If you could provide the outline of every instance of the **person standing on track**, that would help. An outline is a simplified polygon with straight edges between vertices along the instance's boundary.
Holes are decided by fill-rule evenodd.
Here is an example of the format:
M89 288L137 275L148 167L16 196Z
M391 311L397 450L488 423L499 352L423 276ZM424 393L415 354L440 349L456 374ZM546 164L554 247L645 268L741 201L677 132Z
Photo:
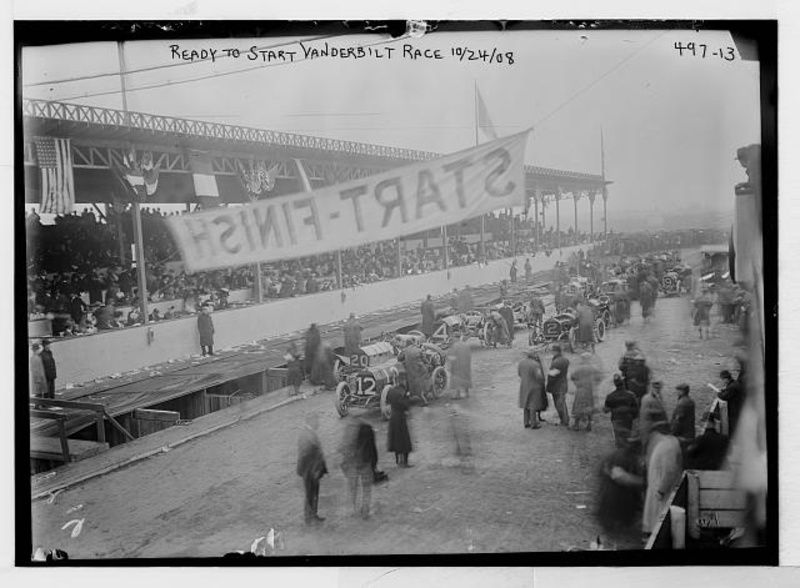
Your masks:
M523 423L525 428L537 429L541 428L539 413L547 408L547 401L545 393L545 379L541 364L536 353L532 348L525 352L525 357L518 363L518 374L520 379L519 398L519 406L523 411Z
M678 438L683 447L687 445L696 437L695 424L695 404L689 395L690 387L686 384L681 384L676 387L678 394L678 399L671 420L671 433Z
M647 485L642 523L642 530L645 541L654 530L658 522L659 515L666 505L672 490L680 480L683 470L683 463L681 449L678 439L669 433L669 424L664 421L653 423L652 429L647 438L645 451L646 455Z
M345 324L344 329L345 352L348 357L358 354L361 347L361 334L363 329L356 320L355 314L351 313L348 320Z
M530 260L530 258L526 258L525 265L524 263L525 277L526 283L529 284L533 281L532 271L532 266Z
M306 421L298 440L298 456L296 472L303 480L305 493L304 512L306 525L318 524L326 519L318 515L318 504L320 480L328 472L320 442L316 432L318 428L318 416L314 413L306 415Z
M435 308L430 294L428 294L425 301L422 303L421 308L422 321L421 330L426 337L426 338L430 338L434 332L435 314Z
M200 338L200 342L202 357L214 355L213 349L214 341L213 337L214 333L214 328L212 319L210 315L211 307L206 305L201 308L201 313L198 317L197 326Z
M504 300L499 312L503 318L507 327L507 334L506 332L504 343L510 346L513 344L514 336L514 312L508 300Z
M558 343L552 346L553 354L547 380L547 390L553 397L554 405L559 416L561 425L566 426L570 425L568 410L566 404L566 396L568 388L568 375L569 361L563 356L561 347Z
M584 346L590 346L593 354L595 352L594 313L587 303L582 300L577 303L578 330L577 335L577 341Z
M625 388L624 381L621 375L614 373L613 380L616 389L606 396L603 410L607 413L611 412L611 420L616 448L623 448L627 446L627 439L632 436L633 427L633 423L639 411L639 406L636 398L634 394Z
M515 284L517 280L517 273L518 273L516 260L514 260L511 265L510 272L509 270L510 283Z
M535 326L542 327L543 317L545 313L545 309L544 304L542 300L538 295L534 295L532 300L530 304L530 309L532 321Z
M56 362L55 361L50 346L50 342L47 338L42 341L42 350L40 355L44 370L48 391L44 398L55 399L55 383L57 376Z
M462 333L459 338L449 350L448 357L450 359L451 385L453 391L456 398L469 397L469 392L471 385L471 349L469 345L466 341L467 335Z
M408 461L408 455L413 449L407 419L407 413L412 403L407 397L408 393L406 371L402 370L399 374L397 383L387 393L387 401L391 407L391 413L388 428L387 451L395 453L397 465L404 468L413 467Z
M579 431L581 422L586 421L586 431L591 431L593 415L595 411L594 394L595 387L599 384L602 379L601 371L592 363L592 355L586 351L581 356L581 360L577 367L572 371L571 378L575 385L576 391L572 409L573 430Z
M644 441L649 437L651 430L655 423L662 422L668 423L668 419L661 395L662 386L662 382L658 381L652 383L650 391L642 396L640 401L639 424L639 435Z
M694 326L698 327L699 335L702 340L703 334L705 331L706 339L710 339L710 312L713 305L713 300L707 287L703 288L701 296L694 301L694 307L693 316Z
M348 481L349 497L353 507L353 512L365 520L369 518L372 487L377 467L378 457L373 427L361 418L355 417L350 417L350 421L346 427L342 444L340 450L343 458L341 467ZM360 487L361 501L357 500Z
M304 368L305 374L310 375L321 343L321 335L316 323L312 323L307 331L305 335L304 358Z

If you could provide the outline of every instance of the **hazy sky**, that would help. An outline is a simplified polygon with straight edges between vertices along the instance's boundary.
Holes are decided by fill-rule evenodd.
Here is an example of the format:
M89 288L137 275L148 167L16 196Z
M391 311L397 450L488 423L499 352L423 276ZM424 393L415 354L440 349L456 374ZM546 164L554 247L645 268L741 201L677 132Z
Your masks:
M131 110L443 152L462 149L475 143L473 88L476 81L499 134L508 134L533 126L526 153L527 163L591 173L600 173L600 127L605 135L606 174L611 181L609 211L632 210L675 211L698 209L728 210L733 208L733 186L745 176L734 156L737 148L760 140L758 64L739 60L726 61L710 54L733 45L730 35L721 32L619 31L582 31L578 32L524 32L452 34L436 33L417 40L405 39L374 48L396 47L392 60L319 59L274 66L245 58L250 45L274 45L288 39L242 39L215 41L134 42L124 45L128 70L179 63L171 58L170 44L179 44L182 49L218 48L217 61L190 64L127 75L127 89L244 69L253 71L153 89L128 92L128 106ZM120 71L116 44L103 43L26 49L23 54L23 84ZM95 79L23 88L25 96L121 108L118 75ZM463 46L514 53L514 65L457 61L450 48ZM446 59L434 61L399 59L404 42L421 49L438 47ZM335 38L328 43L339 47L387 41L385 36ZM679 55L674 42L707 44L707 57ZM241 58L220 58L222 47L241 48ZM302 59L303 49L295 45L282 48L297 51L296 60ZM109 90L112 95L85 96ZM305 44L320 48L322 40Z

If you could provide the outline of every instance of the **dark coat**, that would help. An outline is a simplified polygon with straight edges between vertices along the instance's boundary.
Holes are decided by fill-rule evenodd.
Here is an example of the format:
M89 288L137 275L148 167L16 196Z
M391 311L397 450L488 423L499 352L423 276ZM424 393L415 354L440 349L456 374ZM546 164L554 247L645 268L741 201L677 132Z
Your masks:
M206 314L201 313L198 317L197 326L200 337L200 346L212 346L214 343L213 338L214 328L211 316Z
M410 407L410 402L406 397L407 391L403 386L399 385L391 388L387 394L387 400L391 407L391 414L388 427L388 437L387 448L389 452L400 453L409 453L413 450L407 420L407 412Z
M306 427L301 433L298 440L298 457L296 473L305 479L318 480L328 472L320 443L317 434L312 430Z
M40 355L41 359L44 369L45 376L48 381L54 381L57 377L57 373L56 364L51 351L48 349L43 349Z
M681 396L678 400L672 416L671 427L672 434L681 439L694 439L696 434L695 429L695 402L688 396Z
M504 319L505 319L509 334L509 336L513 336L514 320L514 316L513 311L510 307L504 306L499 309L499 312Z
M729 432L733 431L737 425L739 416L744 402L744 395L742 385L736 381L731 381L718 395L719 398L727 402L729 425Z
M547 410L547 399L545 393L545 379L541 364L534 359L526 357L519 362L518 369L518 374L520 378L519 399L519 408L537 411Z
M610 412L612 422L617 422L623 425L624 428L631 430L633 422L638 414L638 404L635 395L631 392L623 387L617 388L606 397L604 405L604 411Z
M694 442L688 447L686 455L687 459L686 467L690 469L705 470L716 470L721 469L727 453L729 442L729 437L723 435L712 429L707 429L704 434L694 440Z
M568 375L569 361L562 355L552 358L550 369L560 370L560 373L556 376L548 376L547 383L547 391L554 395L561 394L566 394L568 390Z
M422 323L421 330L428 337L432 335L434 331L435 315L435 308L433 302L428 299L421 304Z
M321 336L318 328L314 327L315 328L309 328L305 336L304 361L304 368L306 373L311 373L313 364L319 348L321 344Z

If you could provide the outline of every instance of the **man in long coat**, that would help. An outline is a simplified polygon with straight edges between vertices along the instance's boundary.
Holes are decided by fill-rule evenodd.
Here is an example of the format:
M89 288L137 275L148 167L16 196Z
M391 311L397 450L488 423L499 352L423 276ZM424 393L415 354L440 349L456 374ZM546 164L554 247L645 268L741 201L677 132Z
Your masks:
M594 313L587 303L580 301L577 305L578 326L577 339L579 343L590 345L593 352L595 348L594 319Z
M622 448L627 446L627 440L631 437L633 428L633 423L639 411L639 407L638 402L634 394L625 388L622 376L614 373L613 380L616 389L606 397L603 410L611 413L611 422L615 440L615 444L617 448Z
M35 397L46 397L48 393L48 386L43 363L41 357L42 346L37 340L31 346L29 358L30 386L30 396Z
M696 434L695 427L695 404L689 395L689 388L688 384L681 384L676 387L678 394L678 399L671 420L671 433L678 438L682 445L686 445L695 438Z
M378 455L375 441L374 428L362 419L357 417L350 417L350 421L345 429L344 438L340 449L343 458L341 467L348 481L348 490L354 513L365 519L369 518L371 491L378 460ZM360 487L361 501L357 500Z
M744 389L742 385L739 381L733 380L731 373L727 370L723 370L719 373L723 384L722 390L717 394L718 398L727 402L728 414L728 434L733 437L744 402Z
M305 493L304 512L306 525L318 523L324 521L318 514L319 481L328 472L320 442L316 432L318 425L318 418L316 414L312 413L306 416L306 421L298 440L298 456L296 472L303 480Z
M593 364L591 354L586 352L581 355L580 362L571 374L571 379L575 385L576 391L572 409L573 429L579 431L581 422L586 421L586 431L591 431L593 415L595 411L594 394L595 387L599 384L602 379L601 371Z
M472 382L471 375L471 349L468 343L466 342L467 336L463 333L449 350L448 356L450 360L451 380L451 386L457 398L464 397L468 397Z
M406 377L405 372L401 371L397 384L391 387L387 394L387 401L391 407L391 413L388 428L387 451L395 453L396 463L401 467L412 467L408 462L408 455L413 450L407 419L407 412L412 404L407 397Z
M213 337L214 333L214 329L213 322L210 315L211 308L207 305L202 308L201 313L198 317L197 326L199 334L201 350L203 356L214 355L213 350L214 341Z
M514 313L508 301L504 301L502 307L498 310L505 321L507 328L507 338L504 342L509 345L513 344L514 334Z
M654 425L660 422L668 422L668 419L661 395L662 384L659 380L653 383L649 392L642 396L640 401L639 424L639 434L643 442L646 442Z
M44 339L42 343L43 348L40 355L44 370L47 383L48 393L44 396L47 398L55 398L55 383L57 376L57 371L56 364L50 346L49 340Z
M412 397L418 398L425 402L431 383L426 366L422 358L422 352L421 348L415 345L411 345L404 350L397 358L404 364L407 385Z
M645 536L649 536L655 528L659 515L666 506L671 492L680 479L683 469L682 455L680 444L677 438L669 434L669 424L663 421L654 424L647 440L646 453L647 485L642 523L642 531Z
M569 361L563 356L561 347L558 343L552 346L553 354L547 380L547 390L553 397L555 407L559 416L561 425L564 426L569 426L569 416L566 401L566 396L568 389L568 375Z
M321 343L321 335L316 324L312 323L307 331L305 336L304 359L304 369L306 374L310 374Z
M355 314L351 313L349 318L344 327L344 332L345 352L348 357L359 353L361 345L361 336L362 328L356 320Z
M421 329L427 338L431 337L434 331L435 315L435 309L430 293L421 305L422 323Z
M541 428L539 412L547 408L547 401L545 393L545 379L541 363L535 351L531 349L525 352L525 357L518 363L518 374L520 378L519 397L519 406L523 411L523 423L525 428L537 429Z

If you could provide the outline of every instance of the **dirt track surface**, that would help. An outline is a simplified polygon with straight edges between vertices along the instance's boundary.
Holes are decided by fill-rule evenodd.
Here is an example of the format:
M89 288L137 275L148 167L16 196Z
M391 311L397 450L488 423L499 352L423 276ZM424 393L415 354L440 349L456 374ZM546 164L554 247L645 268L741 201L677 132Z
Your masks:
M601 532L593 517L596 471L600 458L614 448L608 416L597 415L592 432L575 432L548 423L539 431L524 429L518 403L516 366L526 346L527 334L519 330L513 349L484 350L473 340L473 392L470 401L441 399L428 408L413 408L410 424L415 448L410 460L416 467L405 470L396 468L393 455L386 452L386 426L376 412L362 413L376 428L381 469L389 473L390 481L373 489L373 515L367 522L352 516L336 449L345 423L335 413L332 393L323 393L203 437L122 470L89 481L58 494L51 505L42 500L32 503L34 546L65 549L72 558L215 557L234 550L249 550L251 542L273 528L283 533L286 548L275 555L548 551L584 548ZM691 387L698 419L713 397L707 386L724 367L733 367L731 359L738 332L730 326L715 325L715 339L700 341L691 327L689 301L683 298L659 299L654 319L644 326L638 304L634 303L632 324L609 331L605 342L597 346L597 359L603 364L605 378L596 395L597 406L612 388L610 380L627 339L637 339L656 377L664 381L664 397L670 414L675 403L674 385L686 381ZM311 410L320 414L320 436L331 473L321 483L320 514L328 519L317 529L303 526L301 480L295 475L296 439L305 414ZM474 457L474 471L457 467L450 407L457 404L469 431ZM628 535L602 538L607 547L640 548L635 528ZM85 519L81 533L75 538L60 528L71 519ZM550 423L558 422L552 404L545 416Z

